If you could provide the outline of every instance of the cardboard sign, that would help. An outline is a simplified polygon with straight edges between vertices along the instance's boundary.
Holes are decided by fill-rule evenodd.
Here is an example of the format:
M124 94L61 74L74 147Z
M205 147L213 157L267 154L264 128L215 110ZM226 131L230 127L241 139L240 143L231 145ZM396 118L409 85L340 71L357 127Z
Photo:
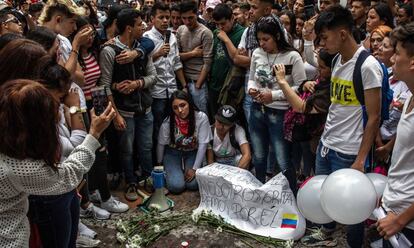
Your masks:
M226 221L239 229L258 235L285 240L299 239L304 235L306 227L305 219L300 213L297 207L295 197L290 189L287 179L280 173L265 184L263 184L254 177L249 171L235 167L216 163L197 170L196 175L199 187L201 199L199 207L195 211L207 210L221 216Z

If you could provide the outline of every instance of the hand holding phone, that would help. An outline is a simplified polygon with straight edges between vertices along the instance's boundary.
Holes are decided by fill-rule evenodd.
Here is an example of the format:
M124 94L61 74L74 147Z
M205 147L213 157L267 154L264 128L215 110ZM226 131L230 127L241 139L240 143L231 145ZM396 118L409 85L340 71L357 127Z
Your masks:
M91 90L93 105L93 107L97 116L101 115L105 110L108 105L108 98L107 96L105 87L96 87Z

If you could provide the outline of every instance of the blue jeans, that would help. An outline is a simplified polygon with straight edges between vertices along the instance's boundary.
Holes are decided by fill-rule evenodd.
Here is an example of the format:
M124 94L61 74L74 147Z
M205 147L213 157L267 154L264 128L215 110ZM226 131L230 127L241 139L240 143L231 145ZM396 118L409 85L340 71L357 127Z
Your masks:
M147 114L137 115L133 117L124 117L127 126L124 131L118 131L118 136L120 160L125 176L126 184L135 183L138 181L134 172L134 141L137 148L138 161L144 177L150 176L152 169L152 145L153 123L153 116L150 110Z
M184 176L185 170L193 168L196 157L197 150L193 151L181 151L166 146L163 161L166 173L166 181L168 190L173 194L177 194L181 193L186 189L193 190L197 190L198 186L197 182L195 178L189 182L185 182ZM184 170L183 170L183 162L184 164Z
M292 166L290 156L290 143L284 139L283 130L283 125L285 110L278 110L265 107L263 112L261 105L257 103L253 103L251 107L249 126L249 129L251 137L251 144L254 151L253 156L253 165L255 166L256 176L257 179L264 183L266 178L266 170L269 152L271 146L276 156L276 160L282 171L295 169Z
M247 94L246 94L243 100L243 108L246 120L247 120L248 126L250 125L250 115L251 107L253 103L253 100L251 96Z
M189 92L191 95L195 105L196 105L199 110L207 114L208 116L207 98L208 100L207 86L207 82L204 82L200 89L197 89L195 86L196 81L192 80L189 80L188 84L188 88Z
M64 248L71 247L76 247L76 240L78 232L79 216L79 199L76 193L76 189L62 195L48 196L29 196L29 211L28 215L31 222L37 225L42 243L44 247L60 247Z
M320 141L316 154L316 175L328 175L335 171L345 168L350 168L355 160L357 155L349 155L338 152L323 146ZM353 225L347 225L347 239L348 245L352 248L358 248L362 247L364 240L364 223L361 223ZM335 229L336 223L332 221L332 223L325 224L322 226L326 229L331 230Z
M246 94L243 100L243 108L245 116L247 123L247 127L251 126L250 125L250 121L251 107L253 103L253 100L251 96L247 94ZM270 174L271 174L275 173L276 169L276 154L274 153L274 149L273 149L270 144L269 150L269 154L267 160L267 168L266 172Z

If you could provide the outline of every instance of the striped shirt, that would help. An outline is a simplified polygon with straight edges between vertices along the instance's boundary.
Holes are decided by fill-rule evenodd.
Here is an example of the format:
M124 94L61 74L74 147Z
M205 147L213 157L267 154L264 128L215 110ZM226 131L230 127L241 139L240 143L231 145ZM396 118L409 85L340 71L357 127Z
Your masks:
M94 56L91 53L84 57L83 58L85 65L85 67L83 68L85 80L85 84L82 88L86 98L89 99L91 98L91 89L95 87L101 74L100 66L99 66L98 62Z

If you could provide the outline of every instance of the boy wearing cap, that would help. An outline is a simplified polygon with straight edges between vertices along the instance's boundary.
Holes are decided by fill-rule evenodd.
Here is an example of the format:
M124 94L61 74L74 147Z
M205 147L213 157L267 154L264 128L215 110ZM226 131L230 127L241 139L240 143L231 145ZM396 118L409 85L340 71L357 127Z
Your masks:
M220 1L222 0L207 0L205 4L205 7L201 15L199 15L199 19L200 23L201 23L208 28L213 32L216 28L216 25L213 19L212 14L216 6L223 2Z
M240 167L238 168L248 169L251 161L251 153L244 129L240 126L236 124L237 114L236 110L231 106L225 105L220 108L215 116L215 122L212 127L213 139L210 144L207 151L207 161L209 165L215 162Z

